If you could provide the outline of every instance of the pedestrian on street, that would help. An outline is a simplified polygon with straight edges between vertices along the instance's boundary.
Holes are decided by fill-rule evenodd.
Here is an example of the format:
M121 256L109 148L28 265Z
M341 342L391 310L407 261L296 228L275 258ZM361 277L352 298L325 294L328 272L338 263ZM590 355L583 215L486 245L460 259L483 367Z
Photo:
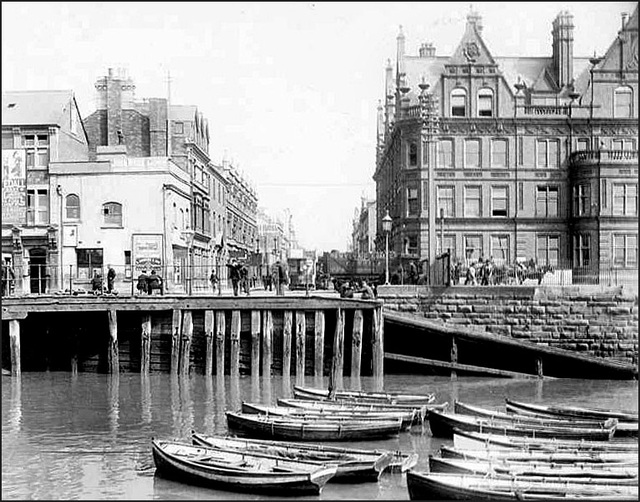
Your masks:
M250 279L248 275L249 272L247 267L244 263L240 265L239 273L240 275L240 281L241 289L248 297L250 294Z
M238 291L240 278L239 267L237 262L234 258L227 266L229 270L229 275L228 273L229 278L232 282L233 292L234 296L238 296Z
M473 262L470 262L466 272L465 283L465 285L475 285L477 284L476 279L476 271L475 266Z
M368 284L366 280L362 280L361 294L362 292L361 298L364 300L371 300L375 298L375 297L374 293L372 289Z
M284 286L287 282L287 278L286 271L283 265L280 261L276 262L277 281L276 285L277 291L277 296L284 296Z
M148 287L148 278L146 270L142 270L141 274L139 275L137 279L137 283L136 287L139 293L139 294L143 294L147 293Z
M114 284L116 276L116 272L112 267L111 265L108 265L107 280L107 292L111 294L114 290Z
M148 295L152 295L154 290L159 290L162 295L162 278L158 275L157 275L155 270L152 270L150 275L148 278Z
M345 281L340 290L340 297L343 298L353 298L354 296L353 288L351 286L349 281Z
M102 294L103 283L103 279L101 274L99 271L95 271L94 276L91 281L93 294Z
M219 280L215 272L215 270L212 270L209 279L212 289L213 292L215 293L217 285Z

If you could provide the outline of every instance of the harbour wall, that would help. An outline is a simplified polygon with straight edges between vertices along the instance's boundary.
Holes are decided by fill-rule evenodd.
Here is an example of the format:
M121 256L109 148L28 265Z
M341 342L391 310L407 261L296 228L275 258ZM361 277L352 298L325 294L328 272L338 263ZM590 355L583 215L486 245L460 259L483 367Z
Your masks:
M481 331L532 342L541 345L580 352L584 354L638 364L638 293L624 286L607 288L599 286L542 286L538 287L520 286L462 286L436 287L403 285L403 286L378 286L378 299L384 301L384 310L412 313L422 315L427 319L450 325L464 326Z

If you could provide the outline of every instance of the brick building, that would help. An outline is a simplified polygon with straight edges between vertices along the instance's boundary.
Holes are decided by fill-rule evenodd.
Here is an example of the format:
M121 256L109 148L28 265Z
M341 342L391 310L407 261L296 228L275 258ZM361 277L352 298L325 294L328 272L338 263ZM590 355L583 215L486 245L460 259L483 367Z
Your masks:
M60 226L53 204L59 196L55 184L50 184L49 169L51 163L73 159L89 159L88 140L73 92L69 91L21 91L2 93L2 151L3 155L2 250L3 262L11 263L16 277L15 293L44 293L58 288L60 279Z
M637 8L631 16L623 15L621 28L606 53L598 59L573 55L573 19L571 13L561 11L552 23L552 44L550 57L495 57L482 39L482 19L475 11L468 14L465 32L453 55L438 56L433 43L422 44L416 56L405 53L405 34L398 34L395 68L389 62L386 69L384 105L378 107L378 137L376 171L377 229L378 250L385 249L381 220L388 211L393 220L390 241L394 267L416 260L430 270L429 279L435 281L438 255L448 248L463 264L492 257L498 264L533 259L539 264L572 271L573 280L598 281L606 270L637 279L637 204L638 17Z

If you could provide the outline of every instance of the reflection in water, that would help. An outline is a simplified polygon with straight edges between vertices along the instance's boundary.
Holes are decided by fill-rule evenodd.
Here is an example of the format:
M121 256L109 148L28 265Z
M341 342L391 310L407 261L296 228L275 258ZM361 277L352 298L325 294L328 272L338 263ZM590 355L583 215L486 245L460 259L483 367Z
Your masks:
M215 377L215 395L216 399L215 404L215 412L216 422L215 427L205 432L219 434L226 431L226 418L225 414L226 406L225 378Z
M113 435L117 434L119 426L120 410L120 405L119 401L120 397L120 373L115 373L107 376L107 393L108 413L109 429Z
M146 373L141 373L141 415L142 419L145 424L150 424L152 421L152 413L151 390L150 378Z
M10 377L11 399L9 404L8 421L8 429L14 434L20 434L22 418L22 384L21 377ZM3 380L9 378L4 376Z
M382 375L377 377L372 377L372 390L378 392L379 392L384 390L384 376Z
M284 398L288 398L292 397L292 389L290 375L282 375L282 397ZM304 380L302 380L302 383L296 382L296 385L304 385Z
M281 376L231 379L200 375L185 378L166 374L152 374L147 379L134 375L100 375L80 373L71 379L68 373L24 373L20 379L2 378L2 499L60 498L135 499L268 500L269 497L195 487L172 481L158 482L155 476L149 442L150 437L188 439L192 428L207 434L228 434L225 411L249 396L254 402L273 403L289 391L289 384ZM388 375L383 379L360 377L361 389L420 393L435 392L438 403L455 399L480 406L504 409L504 397L534 402L588 405L597 402L600 407L638 410L638 382L567 380L525 380L458 377L454 382L448 377ZM379 482L359 485L328 484L317 499L407 499L406 478L399 474L384 474ZM381 448L420 453L417 469L428 469L428 455L451 441L431 437L428 429L419 426L392 439L344 444L356 448ZM310 376L307 381L315 387L327 389L327 381ZM346 388L356 388L358 380L344 377Z
M241 406L240 391L240 376L230 376L228 381L230 386L229 403L229 409L233 411L240 410Z

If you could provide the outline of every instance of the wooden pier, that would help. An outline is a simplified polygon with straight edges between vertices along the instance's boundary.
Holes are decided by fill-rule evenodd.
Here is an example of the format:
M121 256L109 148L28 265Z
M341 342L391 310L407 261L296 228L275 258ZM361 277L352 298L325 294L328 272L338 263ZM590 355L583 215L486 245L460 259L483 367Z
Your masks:
M382 302L320 297L170 297L85 297L50 296L40 297L5 298L2 309L3 331L3 354L10 354L11 373L18 376L23 369L46 370L94 371L112 373L131 371L144 373L163 371L179 374L194 372L219 375L260 374L332 376L336 382L343 376L382 376L384 356ZM9 365L9 359L5 356L2 365Z

